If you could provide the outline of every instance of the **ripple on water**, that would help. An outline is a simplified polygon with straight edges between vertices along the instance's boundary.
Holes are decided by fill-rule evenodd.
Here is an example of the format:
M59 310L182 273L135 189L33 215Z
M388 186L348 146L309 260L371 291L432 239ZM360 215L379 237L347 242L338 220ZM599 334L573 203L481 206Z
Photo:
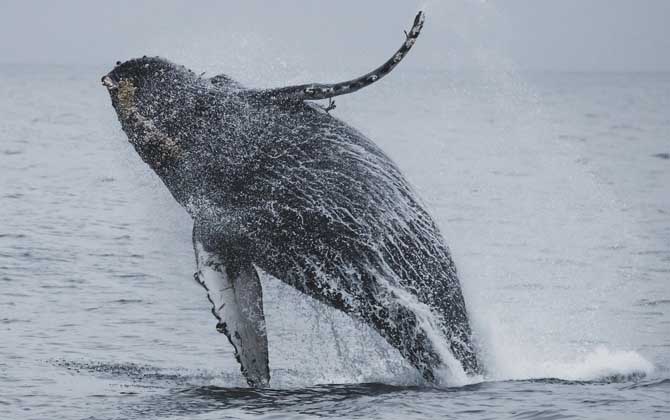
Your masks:
M3 150L3 154L9 156L15 155L19 155L23 153L23 150L7 149L5 150Z
M670 378L659 378L655 379L637 382L633 384L627 386L621 389L628 389L651 388L661 388L670 389Z

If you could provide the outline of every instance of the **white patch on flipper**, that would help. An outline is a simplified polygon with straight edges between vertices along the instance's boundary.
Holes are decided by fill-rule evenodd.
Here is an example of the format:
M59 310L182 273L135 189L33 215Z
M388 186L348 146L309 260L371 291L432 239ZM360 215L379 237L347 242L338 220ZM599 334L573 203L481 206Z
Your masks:
M213 313L218 318L217 330L225 333L235 350L235 355L242 367L242 371L251 386L267 386L269 382L268 355L268 347L262 303L262 291L259 278L253 266L242 267L236 278L229 278L224 262L219 255L207 252L202 245L196 241L195 246L198 272L197 273L198 280L207 290Z

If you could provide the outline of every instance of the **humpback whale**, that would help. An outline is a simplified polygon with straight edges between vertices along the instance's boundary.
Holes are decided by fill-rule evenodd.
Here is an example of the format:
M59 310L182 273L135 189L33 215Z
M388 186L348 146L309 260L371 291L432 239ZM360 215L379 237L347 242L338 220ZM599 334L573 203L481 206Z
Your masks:
M436 373L448 360L457 361L468 374L481 372L454 261L438 228L397 166L372 140L329 113L336 106L332 98L366 88L391 72L413 46L424 24L424 13L418 12L399 49L381 66L358 78L335 84L315 83L268 89L248 89L224 74L208 78L159 57L142 57L119 63L100 80L108 90L121 126L140 158L151 167L193 220L193 241L197 270L194 277L206 290L218 331L227 337L250 387L268 386L270 380L268 350L259 269L311 297L370 325L429 381L439 381ZM309 101L329 99L328 107Z

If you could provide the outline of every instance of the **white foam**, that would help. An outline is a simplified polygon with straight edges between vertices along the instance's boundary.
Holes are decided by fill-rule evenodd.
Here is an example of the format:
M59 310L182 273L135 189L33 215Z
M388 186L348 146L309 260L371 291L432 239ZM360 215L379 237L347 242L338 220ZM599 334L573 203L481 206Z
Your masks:
M581 345L571 348L561 347L559 343L548 344L541 336L535 341L526 340L501 324L485 332L481 344L483 349L482 356L487 371L486 380L516 380L549 378L573 381L594 381L627 379L648 376L654 372L653 364L636 351L611 349L602 345L595 346Z
M572 361L544 361L534 367L535 372L531 372L531 377L558 378L568 380L588 381L606 379L616 377L647 376L653 372L654 368L652 364L637 352L633 351L610 350L601 345L594 350L578 357Z

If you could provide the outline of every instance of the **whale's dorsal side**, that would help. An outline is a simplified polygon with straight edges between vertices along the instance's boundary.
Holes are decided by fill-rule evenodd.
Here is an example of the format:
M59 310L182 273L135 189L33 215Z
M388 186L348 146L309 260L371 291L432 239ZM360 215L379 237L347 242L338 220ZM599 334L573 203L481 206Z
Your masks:
M193 238L197 267L195 278L206 290L212 307L212 313L218 319L217 330L225 335L233 346L236 359L240 364L242 373L251 387L263 387L268 386L270 378L269 370L268 347L264 314L261 283L256 270L249 260L242 258L236 253L217 245L208 244L206 238L198 233L198 227L194 225Z
M421 10L415 17L412 27L409 32L405 32L406 39L398 50L385 63L368 73L360 77L343 82L331 84L314 83L263 90L259 91L260 95L276 101L286 101L319 100L352 93L370 85L390 73L406 55L412 47L419 35L424 23L425 15Z

